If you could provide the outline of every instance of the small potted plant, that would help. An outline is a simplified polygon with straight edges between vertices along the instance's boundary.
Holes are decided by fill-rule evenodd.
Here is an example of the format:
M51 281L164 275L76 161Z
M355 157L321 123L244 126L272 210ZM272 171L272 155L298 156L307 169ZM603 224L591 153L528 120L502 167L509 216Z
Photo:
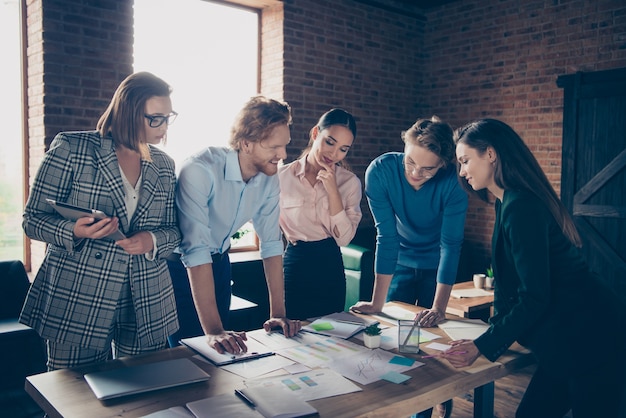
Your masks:
M382 329L380 328L378 323L373 323L365 328L364 333L364 343L366 347L371 348L376 348L380 347Z
M492 289L494 284L494 278L493 269L491 265L486 269L485 289Z

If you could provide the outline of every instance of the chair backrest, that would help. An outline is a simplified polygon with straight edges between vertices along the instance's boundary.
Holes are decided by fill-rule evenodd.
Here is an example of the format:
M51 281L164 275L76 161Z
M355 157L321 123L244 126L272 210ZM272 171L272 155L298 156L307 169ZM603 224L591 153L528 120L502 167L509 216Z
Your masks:
M18 260L9 260L5 261L0 261L0 319L9 319L18 318L22 309L30 284L26 270L22 262Z

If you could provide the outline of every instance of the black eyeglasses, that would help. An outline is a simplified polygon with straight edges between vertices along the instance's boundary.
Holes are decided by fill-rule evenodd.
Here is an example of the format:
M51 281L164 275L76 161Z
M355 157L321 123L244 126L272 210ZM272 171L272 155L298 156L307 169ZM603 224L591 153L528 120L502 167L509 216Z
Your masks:
M173 112L168 115L144 115L149 121L149 126L153 128L159 127L165 123L169 126L173 123L178 115L178 112Z
M440 163L434 167L418 167L415 163L407 161L404 158L402 162L406 173L411 175L416 172L420 176L428 179L433 178L442 164Z

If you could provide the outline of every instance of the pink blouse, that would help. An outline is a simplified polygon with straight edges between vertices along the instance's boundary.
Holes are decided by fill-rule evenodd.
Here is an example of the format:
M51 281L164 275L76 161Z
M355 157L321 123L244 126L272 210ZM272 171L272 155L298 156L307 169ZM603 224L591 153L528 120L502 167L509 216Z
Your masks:
M335 175L344 210L333 216L329 215L329 201L328 194L320 180L313 187L305 177L305 156L289 164L280 166L278 172L280 187L280 226L287 240L291 242L302 241L319 241L332 236L339 246L345 246L352 240L362 216L360 205L362 194L361 182L355 174L339 166L335 167Z

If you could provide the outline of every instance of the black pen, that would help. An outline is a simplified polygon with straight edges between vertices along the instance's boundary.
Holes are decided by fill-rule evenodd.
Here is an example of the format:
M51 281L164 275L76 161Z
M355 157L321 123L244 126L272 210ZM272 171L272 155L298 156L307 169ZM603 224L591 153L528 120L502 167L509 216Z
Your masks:
M237 389L234 390L235 394L240 398L250 407L254 409L256 406L253 401L252 401L241 391Z

